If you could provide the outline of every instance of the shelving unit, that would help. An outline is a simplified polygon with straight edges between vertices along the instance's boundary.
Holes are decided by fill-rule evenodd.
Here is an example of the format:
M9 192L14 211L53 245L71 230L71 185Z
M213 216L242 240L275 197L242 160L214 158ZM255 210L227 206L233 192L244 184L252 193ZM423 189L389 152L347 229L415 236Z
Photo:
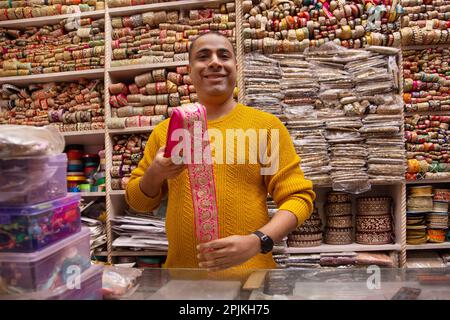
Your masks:
M188 65L188 61L134 65L111 67L112 54L111 43L112 28L111 23L111 17L126 16L151 11L199 8L204 6L217 5L229 2L229 0L184 0L127 7L108 8L104 10L75 14L43 17L28 19L5 21L0 21L0 27L17 28L21 29L31 26L40 26L57 23L63 19L70 17L91 18L95 19L100 18L105 18L105 68L89 70L0 78L0 85L6 83L21 86L31 83L66 82L82 78L103 80L105 87L104 105L105 109L105 120L111 117L108 86L113 83L132 80L137 75L159 68L172 68ZM105 197L107 212L107 251L97 253L93 255L108 257L108 262L113 262L113 258L123 256L164 256L166 252L140 251L122 251L114 250L112 246L113 235L111 228L111 218L122 215L126 207L124 190L111 190L110 170L112 166L112 136L120 134L131 134L150 133L155 127L139 127L122 129L109 129L81 132L65 132L63 135L67 144L104 145L106 154L106 192L84 192L79 194L83 197ZM417 184L439 184L450 183L450 179L440 180L427 180L401 181L394 183L375 182L369 195L383 195L390 194L394 200L395 206L395 225L396 243L387 245L367 245L353 244L342 246L329 245L323 244L319 247L301 248L288 248L282 252L292 254L301 253L341 252L364 251L384 251L393 253L399 256L400 265L403 266L407 250L421 250L450 248L450 243L436 244L427 244L414 246L406 244L406 186ZM236 38L237 44L239 101L243 101L244 90L243 65L242 5L241 1L236 1ZM331 184L314 186L318 196L319 213L323 215L324 195L331 190ZM402 50L415 49L423 49L433 47L450 47L450 43L445 45L417 46L405 46ZM441 111L432 114L450 114L450 112ZM403 113L407 116L417 113ZM403 73L401 69L401 79Z
M278 251L275 253L296 254L324 253L349 252L375 251L396 251L398 252L402 249L400 244L374 245L365 245L359 244L353 243L355 244L341 245L333 245L323 244L319 246L315 247L295 248L287 248L283 250Z
M429 243L417 245L408 245L406 246L406 250L410 251L411 250L427 250L446 249L450 249L450 242L445 242L441 243Z
M102 197L104 197L106 196L106 192L72 192L68 194L71 194L76 195L76 194L80 195L83 198Z

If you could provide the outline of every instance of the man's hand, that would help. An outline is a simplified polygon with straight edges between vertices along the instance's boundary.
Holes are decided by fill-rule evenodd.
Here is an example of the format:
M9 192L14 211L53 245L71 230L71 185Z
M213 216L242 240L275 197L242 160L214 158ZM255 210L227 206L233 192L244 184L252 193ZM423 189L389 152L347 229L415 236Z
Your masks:
M153 161L149 167L148 170L152 172L153 176L158 178L163 181L169 179L177 177L186 167L184 164L175 164L170 157L168 158L164 157L164 151L165 147L161 147L157 152Z
M254 234L243 236L235 235L201 244L197 246L199 263L199 268L206 268L210 271L216 271L226 269L241 264L245 262L260 252L260 239Z
M183 164L174 164L171 158L164 158L164 146L157 151L157 152L151 164L147 169L145 173L140 182L140 187L143 192L149 197L153 197L157 195L160 191L163 184L165 180L177 177L187 166Z

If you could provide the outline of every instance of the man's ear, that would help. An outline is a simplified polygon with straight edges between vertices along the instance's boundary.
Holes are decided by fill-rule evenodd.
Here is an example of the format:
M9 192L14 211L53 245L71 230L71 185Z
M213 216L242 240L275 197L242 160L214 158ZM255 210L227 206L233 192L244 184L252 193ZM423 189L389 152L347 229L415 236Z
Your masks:
M187 69L189 74L191 73L191 66L189 65L187 65Z

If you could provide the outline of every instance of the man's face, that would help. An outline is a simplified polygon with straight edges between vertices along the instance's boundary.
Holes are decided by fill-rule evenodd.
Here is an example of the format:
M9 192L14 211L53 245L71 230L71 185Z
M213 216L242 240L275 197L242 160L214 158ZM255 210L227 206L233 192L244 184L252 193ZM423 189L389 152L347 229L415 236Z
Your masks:
M237 71L236 58L231 43L223 37L212 34L203 36L196 41L190 57L190 76L196 89L199 98L206 97L210 98L215 97L228 97L232 95L236 82L236 75Z

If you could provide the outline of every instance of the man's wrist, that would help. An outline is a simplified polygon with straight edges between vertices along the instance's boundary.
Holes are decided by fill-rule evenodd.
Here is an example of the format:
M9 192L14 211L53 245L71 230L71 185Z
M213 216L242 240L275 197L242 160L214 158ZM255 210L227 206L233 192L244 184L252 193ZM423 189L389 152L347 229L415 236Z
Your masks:
M257 249L257 253L260 253L261 251L261 241L260 239L256 234L252 233L249 236L254 242Z

